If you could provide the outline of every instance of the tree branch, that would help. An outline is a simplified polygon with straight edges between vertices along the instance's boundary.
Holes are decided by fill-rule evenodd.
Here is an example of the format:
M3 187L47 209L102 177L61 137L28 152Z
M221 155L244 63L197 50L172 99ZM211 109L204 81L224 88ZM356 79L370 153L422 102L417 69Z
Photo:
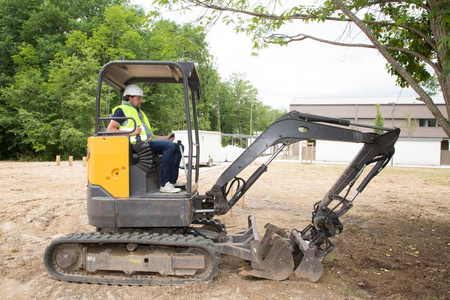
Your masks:
M236 13L243 14L251 16L258 17L266 19L279 20L284 19L277 15L273 14L260 13L252 11L238 9L231 7L221 6L197 0L187 0L187 1L204 8L222 11L226 11Z
M282 34L274 34L266 37L262 37L265 43L277 44L273 39L281 39L288 43L296 41L301 41L307 39L315 40L316 41L337 46L352 47L361 48L378 49L374 45L366 44L357 44L345 43L327 40L304 34L299 34L294 36L290 36ZM422 60L433 68L437 75L443 72L438 67L432 60L419 53L405 48L388 46L384 46L387 50L398 51L403 53L407 53L416 57Z
M190 2L200 6L208 9L212 9L220 11L226 11L234 13L243 14L250 16L255 17L272 20L308 20L319 19L319 15L307 15L297 14L290 16L284 17L274 14L263 13L246 10L243 10L230 7L222 6L204 2L200 0L187 0ZM416 28L401 24L399 25L393 22L380 21L360 20L366 24L378 25L385 27L391 26L405 29L414 33L425 40L436 52L437 50L436 43L425 34ZM353 22L347 18L343 20L337 17L328 17L325 19L330 21L345 22ZM378 2L403 2L405 1L383 1Z
M432 11L431 10L430 7L429 7L423 3L419 3L418 1L414 1L396 0L375 0L370 2L364 7L367 7L373 5L377 5L389 3L396 3L401 4L403 3L414 4L422 8L428 12Z
M426 35L426 34L419 30L413 27L406 25L401 25L403 24L397 25L397 24L393 22L381 21L361 20L364 24L379 25L377 26L388 27L390 26L395 27L402 28L408 31L410 31L414 33L425 40L433 49L433 50L437 51L437 46L435 42ZM334 17L328 17L327 20L333 21L348 22L352 22L351 20L347 18L344 20Z
M366 25L340 0L331 0L331 2L337 6L345 15L363 31L373 44L378 50L385 58L388 62L405 80L414 90L419 96L436 119L437 121L442 127L446 134L450 137L450 124L446 120L441 112L428 94L396 60L391 56L380 42Z

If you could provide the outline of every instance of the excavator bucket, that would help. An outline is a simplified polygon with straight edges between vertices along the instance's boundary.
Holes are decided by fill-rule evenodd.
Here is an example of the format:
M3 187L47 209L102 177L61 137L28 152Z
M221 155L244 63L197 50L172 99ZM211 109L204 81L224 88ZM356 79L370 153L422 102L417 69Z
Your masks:
M291 231L291 238L299 247L303 255L303 257L300 263L296 269L290 277L293 280L302 278L306 278L313 282L317 282L322 275L323 271L323 266L315 254L315 248L311 248L298 232L295 229Z
M251 251L252 255L251 268L243 270L238 274L245 276L250 276L278 281L287 279L292 273L294 269L293 248L291 243L285 231L271 224L265 225L266 233L261 241L255 240L251 242Z
M253 240L251 243L251 250L252 256L251 265L238 274L245 276L250 276L278 281L287 279L296 280L303 278L307 278L312 282L317 282L323 274L323 265L316 256L316 248L309 246L308 242L303 239L301 234L297 230L293 229L289 238L285 230L271 224L265 224L266 231L262 240Z

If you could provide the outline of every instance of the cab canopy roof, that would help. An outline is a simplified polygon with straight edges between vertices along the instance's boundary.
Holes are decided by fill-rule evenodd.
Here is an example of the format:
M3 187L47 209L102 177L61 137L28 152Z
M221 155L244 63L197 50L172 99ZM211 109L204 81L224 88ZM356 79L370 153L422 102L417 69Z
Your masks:
M193 62L172 62L150 61L113 61L104 65L99 74L99 88L102 81L120 92L124 90L127 85L139 82L156 83L186 83L189 87L195 91L200 89L200 85L198 75Z

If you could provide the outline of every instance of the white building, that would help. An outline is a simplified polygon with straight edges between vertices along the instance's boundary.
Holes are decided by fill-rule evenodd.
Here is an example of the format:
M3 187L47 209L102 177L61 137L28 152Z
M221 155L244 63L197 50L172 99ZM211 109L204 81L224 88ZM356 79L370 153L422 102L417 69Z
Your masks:
M294 98L289 110L344 119L357 123L373 125L377 109L376 105L379 105L380 111L384 119L384 127L398 127L402 130L399 140L396 144L396 153L393 160L394 164L421 165L450 165L449 138L438 124L423 102L418 100L414 97L368 97L364 98ZM345 143L324 141L314 141L313 156L316 161L338 161L349 162L357 152L361 145ZM446 110L443 97L434 97L433 99L445 116ZM293 155L299 155L300 147L296 146L293 151ZM302 146L300 156L305 156L307 148ZM364 128L354 128L363 131L369 130Z

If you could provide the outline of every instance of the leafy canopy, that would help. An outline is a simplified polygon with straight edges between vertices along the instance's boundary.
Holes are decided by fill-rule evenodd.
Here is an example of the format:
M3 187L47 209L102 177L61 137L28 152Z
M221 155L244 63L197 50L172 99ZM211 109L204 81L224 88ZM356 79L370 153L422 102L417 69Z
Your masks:
M0 108L0 142L5 146L0 149L0 159L34 159L53 160L56 155L80 157L86 155L86 138L93 134L97 77L101 66L110 61L122 59L131 60L150 60L191 61L195 63L203 84L201 101L197 103L200 130L226 130L231 133L238 132L248 132L250 102L242 97L236 98L237 89L242 93L256 93L249 82L245 81L245 89L241 90L237 74L232 84L222 80L214 66L205 37L205 32L202 27L189 24L181 25L165 20L156 20L139 8L120 0L89 0L66 2L51 0L0 0ZM144 86L146 96L142 105L156 133L168 134L173 130L186 129L183 91L179 85L155 85L149 84ZM110 88L103 88L102 96L101 116L109 116L113 107L120 104L121 96ZM259 116L254 118L255 131L266 122L263 110L270 110L255 98L252 106ZM240 126L233 121L239 100Z

